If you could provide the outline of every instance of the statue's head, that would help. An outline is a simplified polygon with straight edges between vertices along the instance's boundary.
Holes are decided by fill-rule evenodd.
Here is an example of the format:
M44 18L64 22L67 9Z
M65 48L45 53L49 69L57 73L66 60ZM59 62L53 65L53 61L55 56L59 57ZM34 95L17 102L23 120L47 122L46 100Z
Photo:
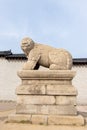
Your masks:
M34 47L34 41L28 37L24 38L23 38L21 42L21 47L25 54L28 55L29 51Z

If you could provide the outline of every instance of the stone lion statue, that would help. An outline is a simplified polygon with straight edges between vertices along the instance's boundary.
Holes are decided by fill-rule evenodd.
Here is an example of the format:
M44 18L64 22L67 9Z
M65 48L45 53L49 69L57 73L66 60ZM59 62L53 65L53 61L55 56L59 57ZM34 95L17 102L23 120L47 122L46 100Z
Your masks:
M40 44L35 42L30 38L27 37L25 38L21 41L21 47L28 59L28 60L23 67L24 70L31 70L38 69L40 65L48 68L51 70L68 70L72 68L72 58L71 54L67 51L63 49L59 49L51 47L51 46Z

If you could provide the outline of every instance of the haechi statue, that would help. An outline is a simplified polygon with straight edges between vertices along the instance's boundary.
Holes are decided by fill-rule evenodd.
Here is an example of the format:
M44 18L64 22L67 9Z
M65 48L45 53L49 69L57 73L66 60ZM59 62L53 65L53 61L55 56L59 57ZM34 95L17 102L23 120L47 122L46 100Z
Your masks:
M51 70L70 70L72 67L72 58L71 54L67 51L63 49L59 49L55 48L52 47L47 45L41 44L35 42L30 38L27 37L25 38L21 41L21 47L28 59L28 60L23 67L24 70L31 70L38 69L40 65L48 68Z

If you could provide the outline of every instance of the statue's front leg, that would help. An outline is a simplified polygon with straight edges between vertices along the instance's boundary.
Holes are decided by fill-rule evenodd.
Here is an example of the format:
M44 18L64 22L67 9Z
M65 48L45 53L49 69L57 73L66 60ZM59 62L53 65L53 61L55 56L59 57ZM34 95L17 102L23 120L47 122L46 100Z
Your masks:
M23 69L24 70L35 70L33 69L37 66L36 65L38 62L40 58L40 55L37 55L34 57L29 58L27 62L24 64Z
M23 70L33 70L35 67L37 63L36 61L30 60L26 62L23 67Z

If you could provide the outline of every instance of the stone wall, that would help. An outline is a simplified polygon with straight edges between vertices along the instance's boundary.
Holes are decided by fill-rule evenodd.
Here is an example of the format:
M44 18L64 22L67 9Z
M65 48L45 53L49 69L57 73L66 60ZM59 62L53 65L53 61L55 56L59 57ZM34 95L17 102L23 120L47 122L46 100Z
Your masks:
M20 80L18 76L17 75L17 71L21 69L22 64L24 64L24 61L20 60L7 60L4 58L0 58L0 100L15 100L16 99L15 90L18 84L19 85L20 84Z
M25 61L26 60L7 60L4 58L0 58L0 100L16 100L15 90L18 85L19 87L19 85L21 82L18 76L17 75L17 71L20 70ZM78 92L77 101L79 104L87 104L87 66L85 65L80 66L82 65L75 66L74 64L73 69L73 71L74 69L77 73L74 79L73 80L73 85L77 88ZM45 69L41 67L40 69Z
M73 70L75 70L77 72L75 78L73 79L73 83L75 87L76 87L78 91L77 102L80 104L87 104L87 65L81 65L83 66L79 65L77 66L73 66Z

